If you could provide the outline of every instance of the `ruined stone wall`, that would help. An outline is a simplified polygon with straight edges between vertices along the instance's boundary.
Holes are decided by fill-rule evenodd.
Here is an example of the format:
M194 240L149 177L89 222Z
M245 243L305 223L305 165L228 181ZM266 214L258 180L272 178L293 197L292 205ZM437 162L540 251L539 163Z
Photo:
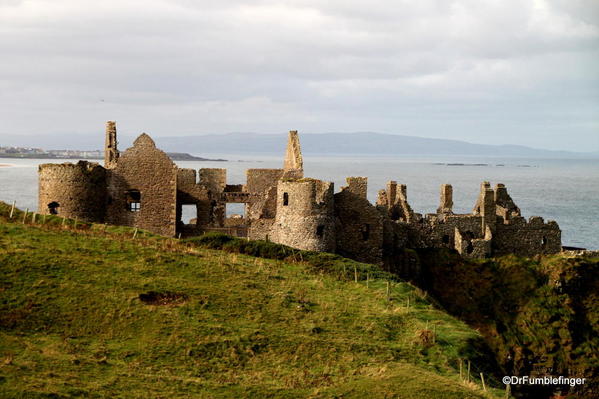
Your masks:
M226 215L226 202L221 201L220 194L224 192L227 180L226 169L220 168L203 168L199 170L199 183L206 188L210 200L207 211L209 215L209 221L208 226L215 227L224 227Z
M134 226L167 236L174 236L176 232L177 176L177 167L164 152L156 148L152 139L147 134L142 134L135 141L133 146L120 155L117 165L108 172L108 194L107 221L112 224ZM130 194L134 190L139 191L141 197L139 211L130 211Z
M249 220L248 227L248 238L252 240L261 240L272 241L274 238L274 229L275 219L273 218L271 219L261 219Z
M346 177L347 186L341 187L341 191L346 191L350 192L356 196L360 198L367 199L367 177Z
M246 172L247 181L246 182L246 190L252 195L252 199L246 208L246 216L248 220L253 221L261 218L272 219L276 216L277 197L276 193L278 180L284 175L284 169L248 169Z
M380 191L376 207L367 201L367 177L349 177L339 193L334 195L332 183L303 178L303 160L297 131L290 131L283 169L248 169L246 185L227 185L225 168L204 168L199 170L199 182L195 170L177 168L164 152L158 150L150 137L143 133L135 142L134 146L121 154L117 149L116 124L110 120L106 125L106 169L91 163L41 165L39 169L39 213L56 213L85 220L140 227L167 236L178 234L196 235L206 231L226 231L256 239L267 239L302 249L333 252L366 262L378 263L403 256L404 248L442 247L455 249L466 257L479 257L512 253L524 256L554 253L561 251L561 232L556 222L543 223L542 218L533 218L526 222L503 184L497 184L493 191L489 182L483 182L472 215L453 215L453 190L450 184L441 185L440 204L435 214L422 215L414 213L407 200L407 187L394 181L388 182L386 188ZM226 203L246 203L246 218L226 218ZM192 223L185 225L181 219L184 205L194 205L198 211Z
M208 189L203 185L197 183L197 175L195 170L191 169L177 169L177 235L180 231L185 235L200 235L203 227L209 226L212 222L212 214L211 199L208 193ZM195 219L191 225L183 226L182 217L182 209L183 205L195 205L197 211Z
M415 224L420 230L425 239L426 246L438 248L455 248L455 231L456 227L460 232L470 235L473 238L480 239L484 237L484 232L482 229L482 216L466 215L445 215L441 218L434 214L430 214L419 223Z
M199 170L199 183L205 186L209 190L215 192L223 192L226 186L227 174L226 169L222 168L203 168Z
M501 217L505 220L510 220L511 218L521 216L520 209L516 205L508 193L506 188L504 184L497 184L495 190L494 194L494 198L496 205L496 214Z
M398 185L396 181L388 181L386 188L378 191L377 206L387 208L389 217L393 220L399 221L410 222L414 219L414 213L407 199L407 186L403 184Z
M277 210L273 232L273 241L301 249L317 251L334 252L336 244L334 208L333 183L312 179L302 179L298 180L278 181L277 196Z
M38 169L39 176L38 207L38 213L43 214L54 213L58 215L90 222L103 222L105 217L106 193L106 171L100 164L83 161L74 164L70 163L58 164L41 164Z
M461 233L456 227L455 232L455 248L464 258L484 258L490 256L492 252L492 243L490 233L490 228L486 228L489 234L483 238L471 238L468 233Z
M539 254L551 254L561 252L561 231L558 225L555 221L550 221L545 224L542 217L531 217L528 222L523 217L515 217L510 220L509 224L505 224L500 217L496 226L496 230L493 236L493 251L494 255L499 256L509 254L515 254L521 256L533 256Z
M383 256L383 215L362 194L366 187L354 187L359 189L352 191L350 183L350 189L343 190L334 196L336 223L336 252L342 255L359 261L378 264L382 262Z

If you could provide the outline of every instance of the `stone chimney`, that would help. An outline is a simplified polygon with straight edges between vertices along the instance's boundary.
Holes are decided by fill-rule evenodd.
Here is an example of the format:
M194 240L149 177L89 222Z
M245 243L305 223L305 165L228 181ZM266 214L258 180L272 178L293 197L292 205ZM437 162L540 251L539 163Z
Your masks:
M284 171L300 171L303 178L303 159L302 157L299 139L298 132L294 130L289 131L288 140L285 159L284 164Z
M116 121L106 121L106 133L104 155L104 164L105 168L115 168L119 155L117 147L117 142Z
M451 184L442 184L440 194L440 205L436 212L439 214L453 214L452 208L453 204L453 192Z

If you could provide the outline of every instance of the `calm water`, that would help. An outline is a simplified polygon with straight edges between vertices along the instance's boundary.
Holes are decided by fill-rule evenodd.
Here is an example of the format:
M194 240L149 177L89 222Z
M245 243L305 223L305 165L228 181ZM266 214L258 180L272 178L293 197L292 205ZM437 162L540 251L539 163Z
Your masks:
M435 212L438 205L439 187L443 182L453 184L454 200L454 213L467 213L471 211L478 194L480 182L486 179L493 184L502 183L507 185L508 191L526 217L536 215L557 221L563 231L563 244L599 250L599 160L489 159L478 159L470 157L401 159L373 157L304 157L305 175L335 182L336 192L341 185L345 185L345 176L367 176L369 180L369 199L374 202L379 189L383 188L389 179L408 185L408 199L414 211L424 213ZM0 164L12 164L12 167L0 167L0 200L8 202L15 200L20 208L37 209L37 166L49 160L20 160L0 158ZM205 167L228 168L228 183L233 184L245 183L245 170L249 168L280 168L283 160L279 157L258 157L218 154L227 160L244 158L245 162L176 162L181 167L198 169ZM458 163L471 164L484 163L488 166L456 166L440 165L435 163ZM239 212L234 207L228 212Z

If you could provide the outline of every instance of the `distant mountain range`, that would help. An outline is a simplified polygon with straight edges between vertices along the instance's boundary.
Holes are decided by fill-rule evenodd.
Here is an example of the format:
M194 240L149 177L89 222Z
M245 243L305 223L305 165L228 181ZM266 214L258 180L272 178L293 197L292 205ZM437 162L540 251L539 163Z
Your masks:
M301 143L303 154L326 155L350 155L354 154L373 155L399 155L410 156L445 155L530 157L565 158L599 158L599 152L585 153L539 149L518 145L493 145L475 144L457 140L440 139L369 132L358 133L339 133L301 134ZM200 156L208 154L284 154L287 139L286 134L230 133L228 134L217 134L173 137L154 137L158 147L168 152L182 152ZM11 146L91 150L102 149L105 139L101 136L76 135L31 136L0 135L0 146ZM121 151L130 146L134 138L120 135L119 139Z
M300 138L303 154L311 154L324 155L330 154L341 155L361 154L368 155L409 155L413 156L428 155L463 155L492 156L564 158L571 157L598 157L599 154L546 150L517 145L488 145L476 144L455 140L426 138L411 136L364 132L362 133L339 133L301 134ZM167 151L185 151L196 154L218 153L223 154L283 154L286 146L286 136L281 134L229 133L231 134L176 137L156 137L157 146Z

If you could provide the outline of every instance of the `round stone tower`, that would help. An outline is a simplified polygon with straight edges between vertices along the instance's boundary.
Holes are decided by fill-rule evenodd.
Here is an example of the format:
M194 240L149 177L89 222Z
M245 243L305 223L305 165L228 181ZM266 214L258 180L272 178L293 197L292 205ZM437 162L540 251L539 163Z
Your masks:
M334 188L333 183L312 179L298 179L296 180L279 180L277 187L277 203L274 233L276 242L305 250L332 252L335 250L334 196Z
M96 222L104 222L106 202L106 171L100 164L83 161L74 164L70 163L58 164L43 164L39 166L38 214L53 214L70 218L76 218L83 221Z

